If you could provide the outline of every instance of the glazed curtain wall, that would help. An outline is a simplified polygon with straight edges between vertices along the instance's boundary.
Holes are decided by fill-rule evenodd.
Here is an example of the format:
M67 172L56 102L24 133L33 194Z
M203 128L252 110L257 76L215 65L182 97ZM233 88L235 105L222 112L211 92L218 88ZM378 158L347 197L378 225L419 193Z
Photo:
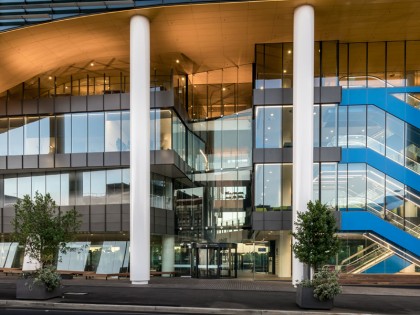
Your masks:
M27 194L34 198L36 190L42 194L49 193L59 206L111 204L129 204L130 185L129 168L121 169L92 170L84 171L59 172L10 175L3 175L0 179L0 207L13 206L19 197L20 199ZM172 179L156 174L152 174L151 179L151 206L163 209L172 210Z
M314 86L335 86L339 85L344 88L365 87L370 88L416 86L420 86L420 61L418 57L420 53L420 41L371 42L367 43L339 43L333 41L329 42L315 42ZM261 89L274 88L292 88L293 58L292 43L276 43L274 44L256 44L256 77L255 88Z
M314 147L368 148L377 152L419 174L420 174L420 129L392 115L373 105L338 106L333 104L314 105ZM288 147L292 145L292 118L291 106L258 106L255 110L255 148L277 148Z

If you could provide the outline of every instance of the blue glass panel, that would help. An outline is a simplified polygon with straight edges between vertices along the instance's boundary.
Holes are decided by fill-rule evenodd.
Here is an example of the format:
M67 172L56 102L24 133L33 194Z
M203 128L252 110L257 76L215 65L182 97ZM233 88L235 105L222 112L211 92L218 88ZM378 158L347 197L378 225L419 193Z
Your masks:
M105 115L105 152L114 152L121 151L122 142L121 137L121 112L106 112Z
M39 154L39 117L27 117L26 122L24 126L24 154L27 155L35 155Z
M88 113L88 152L104 152L105 141L105 137L104 132L105 132L104 113Z
M348 147L366 147L366 106L352 106L348 108Z
M129 151L130 149L130 112L128 111L123 111L121 114L121 118L122 124L121 129L122 127L122 136L121 151Z
M23 133L24 119L21 117L11 117L13 118L9 118L10 129L9 130L9 137L8 141L9 145L9 155L23 155L24 150L23 149L23 139L24 131Z
M0 156L5 156L7 155L8 143L8 137L9 123L8 118L0 118Z
M82 153L87 152L87 114L83 113L79 113L81 114L72 114L72 153Z

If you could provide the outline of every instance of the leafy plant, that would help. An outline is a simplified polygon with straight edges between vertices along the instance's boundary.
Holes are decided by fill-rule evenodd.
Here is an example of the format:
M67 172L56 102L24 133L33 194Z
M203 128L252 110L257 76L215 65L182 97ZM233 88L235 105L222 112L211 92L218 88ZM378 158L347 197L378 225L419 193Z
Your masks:
M79 214L73 209L64 213L60 213L55 202L48 193L44 195L37 192L36 193L33 201L29 195L25 195L23 199L19 199L15 205L16 214L12 222L14 228L13 239L24 245L25 249L25 253L29 258L39 262L41 268L45 265L52 265L57 262L59 253L65 254L70 248L65 244L73 240L81 223Z
M318 200L314 202L309 201L307 205L308 211L304 212L298 212L298 218L295 223L297 228L292 234L295 239L295 243L292 245L292 249L296 257L303 263L308 265L316 271L339 251L339 241L337 235L336 237L337 230L335 218L331 210L325 205Z
M308 270L315 270L313 280L310 275L305 275L305 279L299 284L306 287L312 287L314 290L314 297L321 301L331 299L342 291L338 281L338 272L334 271L330 271L327 267L321 268L332 257L339 251L339 241L336 234L338 230L336 226L336 221L332 211L318 200L314 202L309 201L307 205L308 211L304 212L298 212L298 218L296 222L296 231L291 234L295 239L295 243L291 246L296 257L303 263L309 266Z
M339 285L338 276L339 273L336 271L330 271L326 266L314 274L313 280L305 280L300 283L305 287L312 287L314 292L314 297L321 301L333 299L334 297L342 292L341 286Z
M14 228L14 232L12 238L19 243L24 245L25 253L32 260L39 262L39 268L36 272L29 274L24 274L25 278L33 278L33 284L44 283L48 291L52 291L60 285L61 278L54 266L59 258L59 254L64 254L72 249L66 245L75 239L76 234L81 224L80 215L77 211L73 209L64 213L59 211L55 202L48 193L44 195L37 192L33 200L27 195L17 201L15 205L16 214L12 222Z

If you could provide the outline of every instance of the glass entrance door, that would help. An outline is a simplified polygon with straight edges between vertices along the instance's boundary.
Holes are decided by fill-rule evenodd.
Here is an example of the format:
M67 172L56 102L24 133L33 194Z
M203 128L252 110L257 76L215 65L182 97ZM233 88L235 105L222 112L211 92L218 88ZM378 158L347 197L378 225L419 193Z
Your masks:
M217 278L226 277L237 278L237 244L227 243L192 243L192 254L194 258L192 260L194 264L193 269L193 277L200 278Z

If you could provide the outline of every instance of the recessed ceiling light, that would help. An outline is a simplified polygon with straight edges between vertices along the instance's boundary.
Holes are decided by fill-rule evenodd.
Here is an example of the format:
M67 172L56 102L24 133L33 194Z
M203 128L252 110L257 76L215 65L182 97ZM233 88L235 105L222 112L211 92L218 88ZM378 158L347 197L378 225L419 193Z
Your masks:
M291 54L292 51L290 50L288 50L288 54Z
M90 66L92 66L93 68L94 64L93 61L91 64L90 62Z
M176 61L176 63L179 63L180 62L178 58Z
M48 79L51 80L52 80L52 76L49 76Z
M221 89L224 91L227 89L224 87Z
M285 69L284 68L283 73L287 73L287 70Z

